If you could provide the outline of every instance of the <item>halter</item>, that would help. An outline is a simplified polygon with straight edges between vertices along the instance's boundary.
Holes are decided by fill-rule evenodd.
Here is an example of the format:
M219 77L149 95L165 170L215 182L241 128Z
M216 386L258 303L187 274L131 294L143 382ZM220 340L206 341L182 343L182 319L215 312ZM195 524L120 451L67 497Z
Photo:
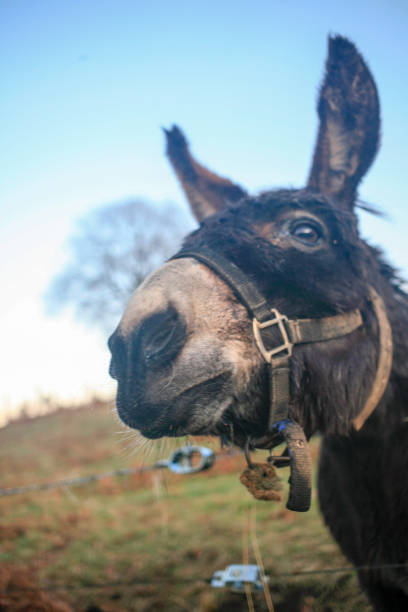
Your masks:
M204 264L218 275L232 289L239 300L246 308L252 319L253 335L258 349L269 366L269 381L270 403L267 434L261 440L257 440L255 446L263 446L269 440L272 447L283 438L287 445L291 470L289 499L287 505L289 509L300 511L309 510L311 494L311 459L305 435L300 425L289 418L288 410L290 403L290 367L293 347L298 344L305 344L330 340L350 334L363 324L361 313L358 309L345 313L318 319L290 319L276 309L271 307L253 282L234 263L218 253L205 247L184 249L171 259L192 258ZM352 423L358 431L375 408L383 395L390 374L392 357L392 336L383 301L374 289L369 287L369 298L373 305L379 326L379 339L380 349L374 385L362 411ZM264 329L277 327L282 342L275 346L267 346L262 333Z

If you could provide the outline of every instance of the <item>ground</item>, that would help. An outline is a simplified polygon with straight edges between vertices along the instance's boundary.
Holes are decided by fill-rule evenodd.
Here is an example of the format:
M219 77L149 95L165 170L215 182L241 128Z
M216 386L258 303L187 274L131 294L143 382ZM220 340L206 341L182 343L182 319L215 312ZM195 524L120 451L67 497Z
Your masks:
M249 610L246 594L211 588L209 581L214 572L232 564L241 563L247 553L250 563L256 563L257 548L270 580L270 591L275 612L369 612L371 608L360 591L354 573L305 573L349 566L323 524L318 511L315 490L311 511L299 515L285 509L285 490L282 503L254 501L238 480L245 463L243 456L221 457L210 471L195 475L177 476L164 469L128 477L110 478L86 485L0 498L0 611L99 612L195 611L204 612ZM0 430L0 487L10 487L108 471L112 469L152 464L160 457L167 457L175 444L184 445L186 441L148 444L140 451L140 442L133 433L127 434L108 404L96 402L80 409L60 411L41 418L16 422ZM268 610L264 593L253 593L254 610ZM219 453L217 442L200 439L200 444L212 445ZM315 463L318 453L318 440L312 444ZM289 471L281 470L282 481L286 483Z

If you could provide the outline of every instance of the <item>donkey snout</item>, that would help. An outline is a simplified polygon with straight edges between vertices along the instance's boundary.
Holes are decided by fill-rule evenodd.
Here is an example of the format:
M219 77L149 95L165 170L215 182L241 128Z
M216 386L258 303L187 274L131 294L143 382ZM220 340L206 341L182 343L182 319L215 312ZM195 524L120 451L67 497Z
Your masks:
M157 312L147 316L133 325L120 325L107 342L112 355L109 373L118 382L117 399L117 408L119 416L124 423L130 427L141 430L151 437L163 434L161 428L158 434L154 428L165 418L168 396L158 393L152 395L152 389L161 389L163 376L180 353L187 340L187 330L184 318L172 306L163 311Z

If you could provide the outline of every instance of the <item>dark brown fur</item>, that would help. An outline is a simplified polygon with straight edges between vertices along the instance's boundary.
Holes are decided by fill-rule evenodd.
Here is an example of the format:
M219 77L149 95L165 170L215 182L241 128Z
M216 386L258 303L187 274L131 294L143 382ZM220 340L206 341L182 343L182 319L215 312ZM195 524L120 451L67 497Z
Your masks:
M359 183L375 157L379 139L379 106L376 85L365 63L352 43L341 37L329 39L329 55L318 107L320 126L309 182L304 189L270 191L251 199L243 189L205 169L192 158L180 129L168 130L168 154L201 226L186 238L184 247L206 246L223 254L248 274L279 311L291 318L319 318L359 308L365 324L353 333L330 341L296 346L292 357L290 417L300 423L308 436L318 431L324 434L319 471L319 499L324 518L345 554L355 565L373 566L405 563L407 567L359 570L360 582L378 611L399 612L408 608L408 298L392 268L385 263L380 253L360 239L354 211ZM174 390L178 364L194 336L196 328L186 323L188 313L176 312L171 291L172 269L151 282L159 296L167 273L169 298L159 300L159 312L141 306L144 296L156 295L148 285L135 294L116 333L111 338L113 376L118 380L118 411L124 421L152 438L187 431L229 435L241 446L248 436L260 436L266 429L269 406L266 365L255 356L250 382L243 384L220 351L207 362L212 375L183 391L175 391L170 401L163 394L152 399L152 390L158 385ZM393 334L394 349L392 373L381 401L359 432L354 430L353 419L361 412L375 380L379 347L378 323L368 296L370 285L383 297ZM248 318L230 292L223 299L229 318L225 327L214 330L214 339L227 343L236 334L246 340L246 350L238 355L237 369L253 349ZM298 220L306 225L306 232L317 228L319 236L315 244L298 238L296 230ZM218 296L213 305L209 294L208 309L218 308ZM194 378L194 370L187 365L185 376ZM197 363L207 358L203 351ZM220 410L227 397L228 408Z

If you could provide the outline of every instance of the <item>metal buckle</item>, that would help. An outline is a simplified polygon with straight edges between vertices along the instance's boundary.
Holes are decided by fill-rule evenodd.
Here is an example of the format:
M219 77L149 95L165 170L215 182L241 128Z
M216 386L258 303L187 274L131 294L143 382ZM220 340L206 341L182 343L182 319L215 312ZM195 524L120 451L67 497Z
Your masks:
M289 320L286 316L281 314L277 309L271 309L274 318L261 323L255 318L253 320L253 334L258 347L265 360L269 363L272 361L272 357L284 351L287 351L285 357L289 357L292 355L293 343L290 342L289 337L284 322ZM274 325L278 326L283 341L282 344L270 350L267 350L261 336L261 330Z

